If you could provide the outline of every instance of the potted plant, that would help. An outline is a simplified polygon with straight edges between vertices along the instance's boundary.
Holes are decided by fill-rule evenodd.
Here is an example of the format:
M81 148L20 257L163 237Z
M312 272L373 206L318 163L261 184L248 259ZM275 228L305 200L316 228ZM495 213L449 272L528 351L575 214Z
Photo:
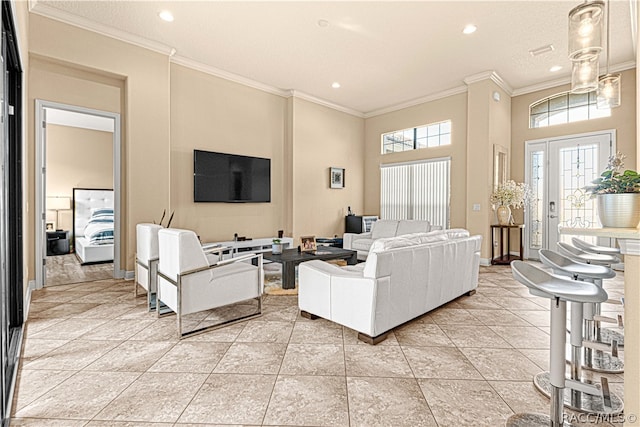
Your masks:
M272 253L275 254L282 254L284 245L282 244L281 239L276 238L272 240Z
M533 199L533 194L526 183L517 183L513 180L509 180L502 184L498 185L489 198L497 215L499 225L508 225L512 223L511 208L520 208L529 203Z
M625 155L618 151L615 155L610 157L607 169L590 185L586 187L586 192L597 198L597 206L599 217L603 227L624 228L636 228L640 222L640 173L630 170L623 170Z

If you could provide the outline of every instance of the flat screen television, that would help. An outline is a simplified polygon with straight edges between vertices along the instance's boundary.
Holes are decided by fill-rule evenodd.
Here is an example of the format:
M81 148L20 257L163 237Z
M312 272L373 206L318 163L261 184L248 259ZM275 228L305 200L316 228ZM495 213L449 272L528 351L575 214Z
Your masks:
M194 150L194 202L222 202L231 203L252 202L256 203L265 202L270 202L270 159L198 150Z

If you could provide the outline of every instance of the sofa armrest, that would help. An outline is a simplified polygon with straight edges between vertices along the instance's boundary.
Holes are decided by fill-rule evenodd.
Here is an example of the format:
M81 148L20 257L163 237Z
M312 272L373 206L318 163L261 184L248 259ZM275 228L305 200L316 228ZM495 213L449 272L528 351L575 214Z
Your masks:
M355 240L362 239L371 239L372 232L368 232L366 233L344 233L343 238L343 248L346 249L352 249L353 247L352 245Z

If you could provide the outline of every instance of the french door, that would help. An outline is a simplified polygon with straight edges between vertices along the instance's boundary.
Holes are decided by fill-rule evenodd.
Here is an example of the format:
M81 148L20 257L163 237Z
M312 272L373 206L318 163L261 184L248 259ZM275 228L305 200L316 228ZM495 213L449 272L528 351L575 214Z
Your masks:
M555 250L558 241L570 241L570 236L561 236L558 231L558 226L576 228L593 228L600 227L595 201L585 191L585 187L598 177L607 166L608 160L615 150L615 130L526 142L525 159L525 181L532 189L536 199L529 207L525 216L526 231L525 244L525 258L538 259L538 250L543 249ZM608 242L598 241L590 237L580 236L585 240L600 244L608 244Z

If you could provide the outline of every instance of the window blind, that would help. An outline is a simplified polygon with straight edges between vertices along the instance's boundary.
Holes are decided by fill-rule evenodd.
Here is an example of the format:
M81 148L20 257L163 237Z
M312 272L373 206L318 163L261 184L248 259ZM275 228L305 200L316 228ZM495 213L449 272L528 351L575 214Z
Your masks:
M382 219L406 219L429 220L432 225L438 225L445 229L449 228L450 194L450 158L442 158L416 162L388 164L381 165L381 202L380 211Z

